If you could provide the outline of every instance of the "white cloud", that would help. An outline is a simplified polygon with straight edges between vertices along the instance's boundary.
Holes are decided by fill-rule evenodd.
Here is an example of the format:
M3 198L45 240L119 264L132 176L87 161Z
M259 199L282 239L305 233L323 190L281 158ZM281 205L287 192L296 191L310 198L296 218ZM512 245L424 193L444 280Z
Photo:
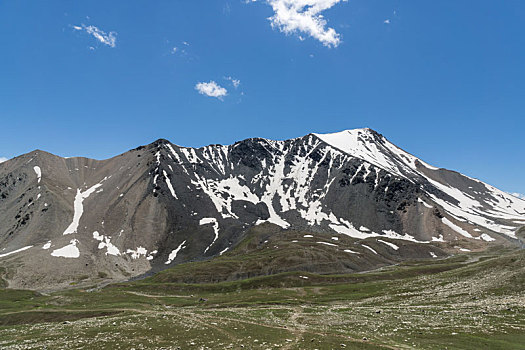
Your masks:
M117 33L112 31L112 32L107 33L96 27L91 25L89 27L83 24L80 26L73 26L73 29L81 31L85 31L87 33L91 35L100 42L112 48L116 48L116 37Z
M525 195L520 193L509 193L512 195L518 198L525 199Z
M206 95L210 97L215 97L222 100L223 97L227 95L227 90L219 85L214 81L209 81L211 82L200 82L196 84L195 89L201 94Z
M187 49L188 49L190 45L188 42L184 41L182 41L179 45L171 47L169 53L170 51L170 54L178 56L188 56L188 54Z
M391 24L390 19L386 19L384 22L384 24L390 24L390 22Z
M229 15L231 12L231 8L230 3L226 3L223 7L223 14L225 15Z
M236 79L230 76L226 77L225 79L231 82L235 89L236 89L240 86L241 82L239 79Z
M274 15L269 19L273 28L277 28L282 32L287 34L302 33L306 34L318 40L324 45L328 47L337 47L341 42L340 36L333 28L327 27L327 22L321 13L341 2L345 2L348 0L266 0L269 5L273 7ZM300 40L305 39L299 35Z
M2 163L8 160L8 158L2 157L0 157L0 163Z

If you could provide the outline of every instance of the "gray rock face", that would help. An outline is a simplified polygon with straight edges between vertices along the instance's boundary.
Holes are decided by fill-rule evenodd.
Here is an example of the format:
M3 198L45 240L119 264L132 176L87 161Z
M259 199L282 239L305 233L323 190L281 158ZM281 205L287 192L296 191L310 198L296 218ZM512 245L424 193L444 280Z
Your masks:
M83 158L64 159L42 151L35 151L0 164L0 266L5 268L4 278L11 287L56 289L78 282L100 280L123 280L185 262L205 259L220 255L233 248L243 239L249 228L263 224L275 225L275 230L295 230L333 237L344 236L359 242L366 240L385 242L394 250L399 239L421 244L421 253L431 259L435 251L456 252L484 249L492 245L519 245L515 232L525 224L525 202L493 187L455 172L435 168L396 147L375 131L366 128L326 135L311 134L294 140L276 141L255 138L241 141L229 146L213 145L197 149L177 146L166 140L160 140L110 159L100 161ZM341 250L345 248L334 244L334 249Z

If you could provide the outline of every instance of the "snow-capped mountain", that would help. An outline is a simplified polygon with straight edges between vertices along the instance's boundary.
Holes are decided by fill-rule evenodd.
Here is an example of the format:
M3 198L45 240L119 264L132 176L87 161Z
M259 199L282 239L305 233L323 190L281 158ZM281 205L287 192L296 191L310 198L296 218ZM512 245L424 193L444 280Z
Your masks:
M277 141L258 138L248 139L228 146L212 145L196 149L177 146L163 139L110 159L101 161L83 158L63 158L41 151L35 151L0 164L0 265L6 269L4 277L14 287L52 288L66 285L80 275L92 278L122 280L184 262L206 259L224 254L235 247L253 227L265 225L277 232L288 230L308 232L308 237L350 238L354 242L381 242L393 251L383 254L375 249L365 249L360 255L375 254L383 258L376 265L407 258L429 258L471 250L480 250L496 245L520 245L517 229L525 224L525 201L465 175L431 166L397 147L372 129L357 129L331 134L312 134L291 140ZM354 248L332 243L328 247L335 251L356 253ZM346 254L355 261L348 270L360 270L359 255ZM406 249L398 250L400 244L408 244Z

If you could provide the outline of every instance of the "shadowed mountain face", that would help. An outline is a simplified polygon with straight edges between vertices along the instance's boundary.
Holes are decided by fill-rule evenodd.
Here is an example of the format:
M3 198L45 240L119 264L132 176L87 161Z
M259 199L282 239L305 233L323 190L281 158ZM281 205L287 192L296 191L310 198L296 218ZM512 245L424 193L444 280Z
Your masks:
M4 279L14 288L55 289L78 283L124 280L185 262L205 259L225 254L236 247L253 229L260 227L271 237L288 237L287 232L303 232L310 245L324 248L322 272L346 272L364 270L411 258L431 258L499 245L520 245L516 232L525 224L525 202L479 181L452 171L435 168L396 147L379 134L368 128L325 135L312 134L287 141L248 139L229 146L212 145L198 149L179 147L163 139L104 161L81 158L66 159L41 151L35 151L0 164L0 266L4 268ZM319 263L310 259L311 263L300 263L302 269L315 270Z

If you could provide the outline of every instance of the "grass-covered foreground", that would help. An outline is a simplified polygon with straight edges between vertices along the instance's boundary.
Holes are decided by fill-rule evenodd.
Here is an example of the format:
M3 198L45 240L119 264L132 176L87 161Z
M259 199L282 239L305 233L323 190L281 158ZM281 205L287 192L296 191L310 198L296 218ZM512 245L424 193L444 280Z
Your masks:
M90 290L71 290L45 295L30 291L0 290L0 349L274 349L525 349L525 255L522 251L503 254L458 256L443 260L413 262L373 272L348 275L323 276L303 273L289 273L234 282L194 285L159 282L155 278Z

